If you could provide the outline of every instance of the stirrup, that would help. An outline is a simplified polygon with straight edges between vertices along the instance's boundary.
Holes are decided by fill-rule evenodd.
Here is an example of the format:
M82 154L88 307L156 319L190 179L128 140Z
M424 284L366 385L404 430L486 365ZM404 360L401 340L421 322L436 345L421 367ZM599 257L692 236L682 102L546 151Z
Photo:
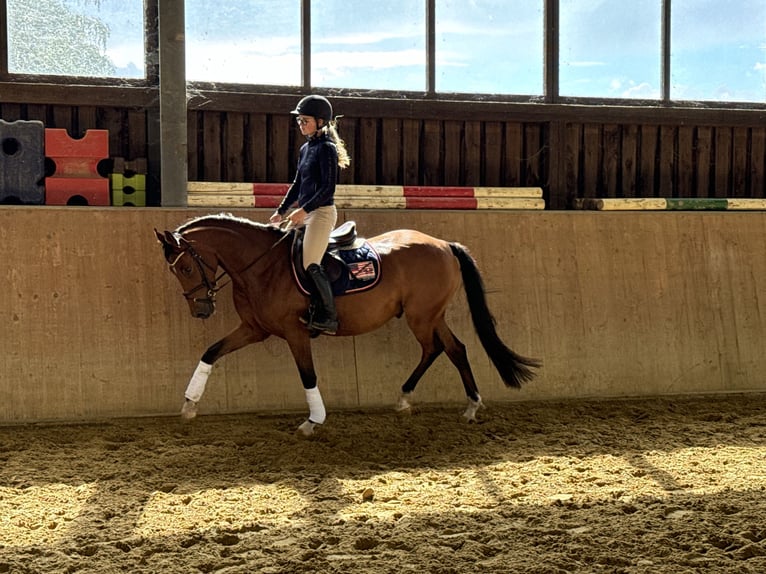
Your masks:
M320 331L327 334L332 335L336 334L339 326L338 320L331 320L317 321L313 319L306 325L308 329L313 330Z

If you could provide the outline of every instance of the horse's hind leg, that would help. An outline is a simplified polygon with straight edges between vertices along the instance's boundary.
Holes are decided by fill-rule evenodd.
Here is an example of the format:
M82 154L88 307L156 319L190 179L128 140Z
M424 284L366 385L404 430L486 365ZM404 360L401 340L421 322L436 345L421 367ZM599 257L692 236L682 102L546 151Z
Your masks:
M459 372L469 403L462 417L469 421L475 421L477 411L483 405L468 358L465 345L456 337L444 320L437 326L436 333L439 339L443 343L447 356Z
M429 340L428 338L419 339L422 349L421 360L402 387L402 394L396 409L403 412L411 407L409 399L417 384L427 370L443 351L444 346L433 331Z

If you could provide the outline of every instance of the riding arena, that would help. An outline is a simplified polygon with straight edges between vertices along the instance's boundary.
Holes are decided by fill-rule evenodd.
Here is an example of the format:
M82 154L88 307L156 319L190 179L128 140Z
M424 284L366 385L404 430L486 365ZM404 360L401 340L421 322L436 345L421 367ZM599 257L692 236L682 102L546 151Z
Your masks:
M311 71L324 62L310 50L323 2L300 2L294 85L200 81L185 76L185 12L192 19L194 2L143 1L137 9L145 24L142 78L13 71L19 59L44 62L35 51L13 50L20 20L39 27L48 19L18 18L19 7L59 5L0 0L0 20L12 22L0 35L0 236L3 258L0 400L0 574L190 574L301 573L760 574L766 571L766 145L764 103L676 100L671 89L670 1L662 3L663 88L655 99L569 96L565 75L602 69L594 64L560 69L558 34L574 4L544 0L540 13L544 71L536 94L441 92L440 0L424 3L424 91L324 87ZM310 92L329 98L352 163L338 175L336 236L322 266L335 293L329 333L312 329L311 292L298 259L302 230L269 221L295 174L303 137L290 110ZM134 0L60 3L80 9L129 10ZM66 33L66 20L55 19L58 34L34 34L34 45ZM397 3L357 5L396 12ZM247 72L281 61L272 54ZM277 11L284 4L255 2Z

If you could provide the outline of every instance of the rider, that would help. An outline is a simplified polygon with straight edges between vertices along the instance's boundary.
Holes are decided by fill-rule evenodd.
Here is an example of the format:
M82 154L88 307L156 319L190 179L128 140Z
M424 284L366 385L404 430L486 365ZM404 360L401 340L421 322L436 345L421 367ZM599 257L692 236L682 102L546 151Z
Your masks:
M300 131L307 139L300 149L296 177L276 211L270 218L271 223L281 222L285 217L295 226L305 226L303 245L303 266L315 285L319 299L317 311L306 320L307 328L331 334L337 333L338 323L333 294L329 280L321 264L321 260L327 247L330 234L337 220L337 211L333 201L339 168L346 168L351 161L345 146L338 134L331 104L325 96L309 95L300 100L292 113L296 118ZM296 202L298 207L287 213Z

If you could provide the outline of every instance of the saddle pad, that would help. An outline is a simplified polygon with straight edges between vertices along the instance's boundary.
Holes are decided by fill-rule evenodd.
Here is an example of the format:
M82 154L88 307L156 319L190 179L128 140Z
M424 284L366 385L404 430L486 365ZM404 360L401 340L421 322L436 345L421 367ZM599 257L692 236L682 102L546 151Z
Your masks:
M322 264L331 282L332 291L335 296L354 293L370 289L378 283L381 273L381 263L379 255L368 241L364 240L361 244L353 248L329 251L323 256ZM295 258L292 258L293 273L299 288L305 295L311 295L314 289L312 280L308 277L303 269L296 266Z

